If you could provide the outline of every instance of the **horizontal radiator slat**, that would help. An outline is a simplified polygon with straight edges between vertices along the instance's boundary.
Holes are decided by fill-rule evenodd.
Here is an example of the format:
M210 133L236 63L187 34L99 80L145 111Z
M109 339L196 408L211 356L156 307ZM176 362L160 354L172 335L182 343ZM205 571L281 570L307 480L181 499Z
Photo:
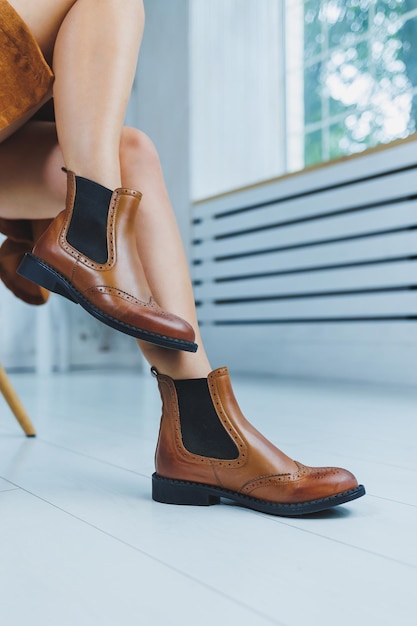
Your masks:
M252 336L260 339L267 334L269 340L290 345L294 343L319 345L327 343L333 345L336 341L340 345L350 345L356 341L362 345L377 346L381 344L382 335L386 344L395 343L413 344L417 345L417 324L400 321L379 322L379 323L358 322L354 324L347 322L342 322L335 324L319 324L306 322L302 324L286 325L277 325L272 328L261 326L248 326L244 331ZM205 333L217 334L224 340L218 345L219 349L226 345L228 334L242 337L242 329L237 326L217 326L207 325L203 327ZM265 350L269 352L269 345L265 343ZM244 351L246 344L242 342ZM256 349L255 344L250 350Z
M315 246L296 249L228 260L221 262L210 260L193 267L193 275L196 280L217 279L238 277L243 275L279 271L288 271L320 266L331 266L339 264L368 262L380 259L389 261L389 258L410 257L417 256L417 230L370 238L349 240L320 246Z
M238 216L233 217L228 227L222 222L218 222L212 219L204 220L193 226L194 240L196 244L212 240L228 240L271 230L277 230L295 227L310 223L327 224L329 220L337 220L350 215L354 220L357 215L360 220L363 215L369 219L374 219L378 224L378 214L373 213L388 208L388 210L395 208L400 212L402 206L407 203L416 206L417 202L417 194L402 196L377 202L371 205L356 206L348 209L341 209L309 215L298 218L290 215L286 220L282 215L283 209L290 208L285 205L275 204L270 208L271 214L268 220L260 215L253 215L251 222L244 220ZM320 198L314 198L315 202L321 203ZM339 198L339 202L344 200Z
M338 317L345 318L360 318L364 316L376 317L381 316L417 316L417 291L398 292L389 293L376 293L372 294L313 297L306 297L298 299L279 300L268 302L259 302L239 304L216 305L208 303L198 309L198 318L203 323L235 320L240 321L245 320L251 323L255 321L298 318L302 319Z
M234 209L222 211L216 202L209 202L203 205L198 205L192 215L199 220L195 225L196 236L204 231L204 236L210 237L220 232L225 233L243 228L255 227L263 224L305 218L320 218L329 212L338 212L391 202L393 203L407 197L416 195L415 181L417 176L417 168L397 175L387 175L383 181L359 181L353 185L332 189L322 192L311 191L307 196L291 198L283 197L278 194L271 196L265 195L260 203L251 205L235 206L238 210L246 209L241 213L226 214Z
M391 205L382 209L375 210L371 217L366 211L326 220L325 224L321 222L305 222L284 228L277 228L230 239L214 240L207 240L194 248L195 257L202 260L233 255L244 252L266 249L283 246L318 243L324 240L330 240L361 235L366 237L381 231L389 231L401 228L417 228L417 201L405 203L397 206Z
M379 288L402 285L417 285L417 261L413 261L393 264L368 266L359 268L341 269L306 273L231 282L206 282L194 288L196 300L210 302L218 299L231 298L265 296L270 296L274 294L335 290L339 291L356 289Z

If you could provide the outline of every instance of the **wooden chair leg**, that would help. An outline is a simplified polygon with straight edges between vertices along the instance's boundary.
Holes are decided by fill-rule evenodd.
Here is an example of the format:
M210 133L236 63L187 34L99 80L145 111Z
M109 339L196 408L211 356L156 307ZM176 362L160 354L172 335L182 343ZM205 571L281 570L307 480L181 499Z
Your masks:
M9 405L17 420L25 433L29 437L33 437L37 435L33 425L11 383L3 367L0 364L0 389L6 401Z

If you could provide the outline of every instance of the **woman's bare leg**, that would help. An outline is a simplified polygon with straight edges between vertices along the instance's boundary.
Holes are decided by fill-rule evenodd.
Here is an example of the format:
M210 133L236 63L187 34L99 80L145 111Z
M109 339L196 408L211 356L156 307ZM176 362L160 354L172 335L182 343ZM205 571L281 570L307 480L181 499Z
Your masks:
M54 98L59 141L66 167L77 174L93 180L111 189L119 187L121 182L119 155L120 136L128 100L132 86L144 24L143 0L38 0L34 2L27 0L11 0L11 4L29 26L48 60L53 56L53 68L55 73Z
M192 378L205 377L211 369L199 333L190 278L186 259L175 218L165 186L158 155L150 139L143 133L134 129L124 129L120 146L120 158L122 169L122 185L142 191L143 195L137 222L137 237L141 260L154 297L162 307L188 320L196 331L196 338L199 348L196 354L163 349L144 342L138 342L147 360L161 372L175 378ZM31 122L0 146L0 217L12 219L30 219L54 217L64 208L66 178L60 170L63 163L63 157L57 141L54 123Z
M65 207L66 183L66 176L61 170L63 163L63 156L58 144L55 123L29 122L12 136L0 145L0 217L8 219L33 219L54 218Z
M196 343L200 346L196 354L166 350L140 341L138 342L146 359L161 372L175 378L194 378L205 377L212 369L206 355L199 330L187 261L175 217L166 188L158 155L153 143L145 134L134 129L125 129L124 138L124 148L121 153L122 177L123 186L139 189L143 194L138 217L137 239L142 263L153 295L161 307L187 320L196 331Z
M77 0L66 16L59 30L55 46L53 67L55 72L54 99L59 142L67 169L112 189L121 185L119 154L120 137L127 105L133 82L144 24L143 0Z

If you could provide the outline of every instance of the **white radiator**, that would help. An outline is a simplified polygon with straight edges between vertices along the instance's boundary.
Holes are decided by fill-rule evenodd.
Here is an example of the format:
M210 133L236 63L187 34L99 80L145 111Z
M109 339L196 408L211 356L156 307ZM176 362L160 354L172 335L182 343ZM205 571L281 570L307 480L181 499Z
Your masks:
M415 141L407 141L394 146L197 203L193 208L193 276L198 313L204 338L214 366L227 364L236 371L278 373L283 375L367 380L409 384L417 384L417 146Z

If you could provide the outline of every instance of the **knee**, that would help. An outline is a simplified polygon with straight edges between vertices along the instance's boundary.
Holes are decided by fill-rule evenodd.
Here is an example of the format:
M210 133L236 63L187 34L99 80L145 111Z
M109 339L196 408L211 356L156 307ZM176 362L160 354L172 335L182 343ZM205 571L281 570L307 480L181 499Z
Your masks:
M130 127L124 127L122 131L120 150L120 158L123 169L123 163L127 166L135 164L142 166L145 162L147 166L160 167L159 156L155 146L152 141L143 131Z

